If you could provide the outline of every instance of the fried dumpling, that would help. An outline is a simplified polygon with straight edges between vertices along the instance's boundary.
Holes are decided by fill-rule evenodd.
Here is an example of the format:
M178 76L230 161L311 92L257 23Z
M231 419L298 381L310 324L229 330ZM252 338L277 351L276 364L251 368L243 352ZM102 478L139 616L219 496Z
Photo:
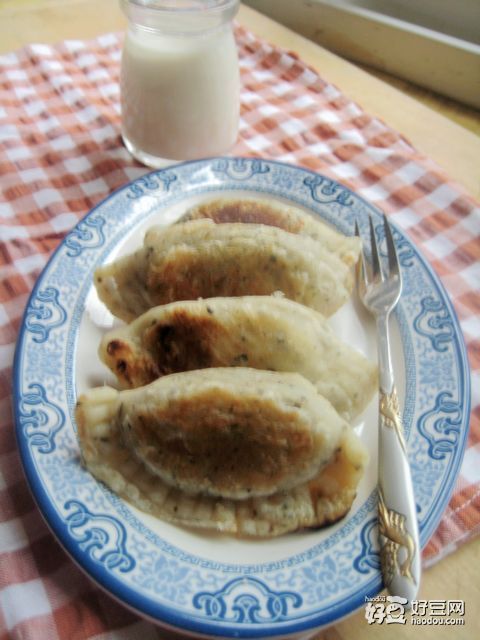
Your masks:
M274 536L304 528L319 527L336 521L347 513L355 497L358 484L368 461L368 454L364 446L349 426L344 423L333 439L337 442L328 462L322 464L312 478L305 481L298 477L299 483L266 495L236 499L200 493L193 494L180 488L178 480L169 475L168 482L146 464L125 445L125 423L120 417L123 404L120 398L138 391L117 391L108 387L93 389L79 399L76 411L76 418L84 462L92 474L119 495L144 512L176 524L214 530L244 536ZM248 481L244 486L249 490L252 478L250 465L243 479ZM222 455L226 484L230 487L226 458ZM296 448L303 446L301 438L291 443ZM288 374L270 373L270 376L292 377ZM189 373L168 376L174 378L193 375ZM257 376L258 372L250 371L247 376ZM190 456L180 446L178 452ZM235 369L235 376L241 370ZM182 442L192 442L190 438Z
M192 220L205 218L210 219L217 223L257 223L281 228L289 232L312 238L320 243L329 250L337 254L345 263L352 265L357 262L361 247L361 240L354 236L346 236L338 232L318 218L305 212L297 207L286 205L277 201L254 198L220 198L204 202L189 209L180 221Z
M196 220L166 227L152 227L145 235L143 247L132 254L96 269L94 280L99 297L114 315L128 322L154 306L176 301L219 296L268 295L280 290L286 297L330 315L346 302L353 288L353 274L348 266L336 255L311 238L297 236L281 229L262 225L235 223L215 224L208 220Z
M360 413L372 397L377 385L377 367L358 352L340 340L320 313L284 298L273 296L247 296L232 298L215 298L177 302L152 308L128 325L113 329L104 336L99 349L99 357L116 374L123 388L140 387L166 374L211 367L247 367L277 371L298 372L311 381L342 415L349 419Z
M145 387L118 392L107 405L125 447L154 474L159 476L166 484L190 494L210 495L238 499L254 496L268 495L312 478L330 459L336 447L345 424L332 407L307 380L297 374L279 373L242 368L210 368L165 376ZM91 404L88 394L79 400L77 415L81 431L86 423L82 416L88 416Z

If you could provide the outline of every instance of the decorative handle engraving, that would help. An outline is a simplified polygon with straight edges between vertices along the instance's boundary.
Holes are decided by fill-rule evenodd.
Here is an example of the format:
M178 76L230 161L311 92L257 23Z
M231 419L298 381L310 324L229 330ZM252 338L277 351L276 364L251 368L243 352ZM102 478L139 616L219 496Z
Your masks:
M405 528L406 516L392 509L388 509L385 503L385 501L381 487L379 490L379 503L378 507L379 521L379 531L385 540L381 546L380 555L385 585L389 588L396 573L409 579L416 585L416 581L412 573L412 564L414 555L416 551L416 546L413 537ZM402 549L406 551L406 558L401 562L399 558Z
M393 387L390 393L386 393L382 390L380 390L379 412L380 416L380 427L385 426L385 427L394 429L401 445L406 454L406 446L403 433L403 429L400 412L398 397L395 386Z
M380 557L384 582L391 595L404 597L411 601L416 597L420 580L420 552L416 509L402 421L397 393L393 383L387 393L381 386L379 406L379 482L378 493L379 497L378 510L380 541Z

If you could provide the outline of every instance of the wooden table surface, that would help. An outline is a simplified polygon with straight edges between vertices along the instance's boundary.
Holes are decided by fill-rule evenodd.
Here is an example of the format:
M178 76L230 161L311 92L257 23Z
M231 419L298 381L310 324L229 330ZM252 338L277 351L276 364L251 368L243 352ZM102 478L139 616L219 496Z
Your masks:
M442 100L434 101L435 111L421 103L413 97L417 93L414 88L410 91L407 83L401 83L401 90L368 73L277 23L242 5L238 18L239 22L266 40L298 53L300 57L317 69L325 79L333 83L371 114L375 115L406 136L414 146L434 160L472 195L480 200L480 137L442 114ZM448 638L469 640L480 636L480 616L475 609L480 600L480 540L476 539L424 572L419 599L462 599L466 602L465 627L414 627L410 624L403 625L367 624L362 610L318 635L318 640L359 640L380 638L387 640ZM105 32L123 30L126 24L117 0L0 0L0 53L10 51L32 42L53 43L67 38L82 39L91 38Z

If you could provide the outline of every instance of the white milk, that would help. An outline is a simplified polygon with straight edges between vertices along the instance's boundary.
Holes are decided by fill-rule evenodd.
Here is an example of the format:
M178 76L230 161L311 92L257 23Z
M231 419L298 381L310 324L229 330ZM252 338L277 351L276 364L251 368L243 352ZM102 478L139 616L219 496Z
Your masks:
M121 84L122 108L122 134L127 147L138 159L152 166L162 166L162 159L185 160L225 153L234 143L237 136L239 112L239 77L237 51L230 23L203 32L175 35L131 27L126 36L122 58Z

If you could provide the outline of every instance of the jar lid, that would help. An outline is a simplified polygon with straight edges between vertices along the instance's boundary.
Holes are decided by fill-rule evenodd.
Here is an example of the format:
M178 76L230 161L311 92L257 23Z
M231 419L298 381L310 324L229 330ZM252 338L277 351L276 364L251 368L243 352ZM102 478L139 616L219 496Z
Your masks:
M121 0L121 6L129 21L148 30L160 30L164 32L198 32L218 26L232 20L238 11L239 0Z

